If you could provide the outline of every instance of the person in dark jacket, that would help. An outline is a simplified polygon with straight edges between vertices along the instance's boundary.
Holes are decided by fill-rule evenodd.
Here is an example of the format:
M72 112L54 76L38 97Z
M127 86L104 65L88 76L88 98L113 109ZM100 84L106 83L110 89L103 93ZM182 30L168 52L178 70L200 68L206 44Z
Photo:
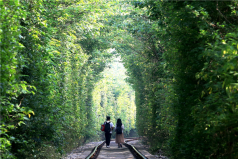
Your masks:
M107 121L104 122L105 128L104 132L105 132L106 146L108 148L110 148L110 143L112 131L114 128L114 126L112 122L110 122L110 116L107 116ZM109 130L106 130L108 126L109 126Z

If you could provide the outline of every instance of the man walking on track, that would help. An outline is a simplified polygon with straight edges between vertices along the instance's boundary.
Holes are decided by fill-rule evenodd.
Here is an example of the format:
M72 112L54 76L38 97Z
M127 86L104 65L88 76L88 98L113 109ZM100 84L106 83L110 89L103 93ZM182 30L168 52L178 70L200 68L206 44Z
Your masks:
M105 127L104 131L105 131L106 145L107 148L111 148L109 147L111 138L112 131L114 128L114 126L112 122L110 122L110 116L107 116L107 120L108 121L104 122Z

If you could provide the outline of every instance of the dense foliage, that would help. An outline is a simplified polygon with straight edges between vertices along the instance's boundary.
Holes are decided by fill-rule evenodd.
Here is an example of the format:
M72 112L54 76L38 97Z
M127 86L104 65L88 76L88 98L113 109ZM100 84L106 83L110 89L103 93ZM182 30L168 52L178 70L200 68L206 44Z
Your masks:
M140 20L139 23L134 20L128 27L130 32L137 41L126 45L134 45L133 49L124 53L123 59L128 70L128 74L136 92L137 120L137 126L139 134L147 137L148 142L153 150L163 149L171 158L237 158L238 146L237 138L238 130L237 120L238 98L238 80L237 76L238 66L237 54L238 46L237 40L238 36L237 31L238 20L237 11L238 5L236 1L217 2L173 1L154 1L146 0L134 3L135 7L140 8L143 10L147 9L147 14L136 13L134 18L139 17L145 20Z
M162 149L170 158L237 158L238 146L238 112L238 41L238 3L234 1L172 1L150 0L131 1L109 0L64 0L60 1L48 0L18 0L12 1L2 0L0 4L0 12L1 90L1 119L0 123L1 135L1 158L58 158L75 147L87 140L100 138L99 128L106 115L111 115L114 123L116 118L120 117L125 123L127 134L132 129L136 128L140 136L143 136L153 152ZM120 63L111 62L116 55L121 58L126 69L126 76ZM124 78L131 86L125 83Z
M99 10L108 7L100 3L96 4L98 1L89 1L85 2L79 1L64 1L25 0L21 1L1 1L1 26L0 30L1 40L0 42L1 46L1 158L57 158L61 155L87 140L92 138L97 139L91 107L93 85L99 78L99 74L110 60L112 53L107 50L111 47L102 42L104 35L100 35L100 30L103 26L98 15Z

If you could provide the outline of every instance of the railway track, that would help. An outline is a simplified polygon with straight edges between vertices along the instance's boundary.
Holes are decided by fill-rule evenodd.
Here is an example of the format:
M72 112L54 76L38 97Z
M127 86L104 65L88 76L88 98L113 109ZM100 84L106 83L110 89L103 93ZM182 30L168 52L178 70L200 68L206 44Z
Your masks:
M127 139L123 145L128 148L132 155L137 159L147 159L147 157L146 157L132 145L128 144L127 142L135 140L139 140L137 139L129 139L128 141ZM85 159L95 159L97 158L99 154L101 149L105 143L105 141L99 145L94 147L91 152Z

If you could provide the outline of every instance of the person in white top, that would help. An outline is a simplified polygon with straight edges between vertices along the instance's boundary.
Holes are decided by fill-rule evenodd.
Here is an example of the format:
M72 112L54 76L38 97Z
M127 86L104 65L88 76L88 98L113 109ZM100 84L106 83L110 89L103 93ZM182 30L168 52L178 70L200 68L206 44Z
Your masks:
M124 143L124 133L123 135L124 125L122 123L121 119L119 118L117 121L115 129L116 133L116 137L115 141L118 145L118 148L121 148L122 147L122 143Z
M114 128L114 126L112 122L110 122L110 116L107 116L107 120L108 121L104 122L105 127L104 131L105 131L106 147L109 148L110 148L110 143L112 131Z

